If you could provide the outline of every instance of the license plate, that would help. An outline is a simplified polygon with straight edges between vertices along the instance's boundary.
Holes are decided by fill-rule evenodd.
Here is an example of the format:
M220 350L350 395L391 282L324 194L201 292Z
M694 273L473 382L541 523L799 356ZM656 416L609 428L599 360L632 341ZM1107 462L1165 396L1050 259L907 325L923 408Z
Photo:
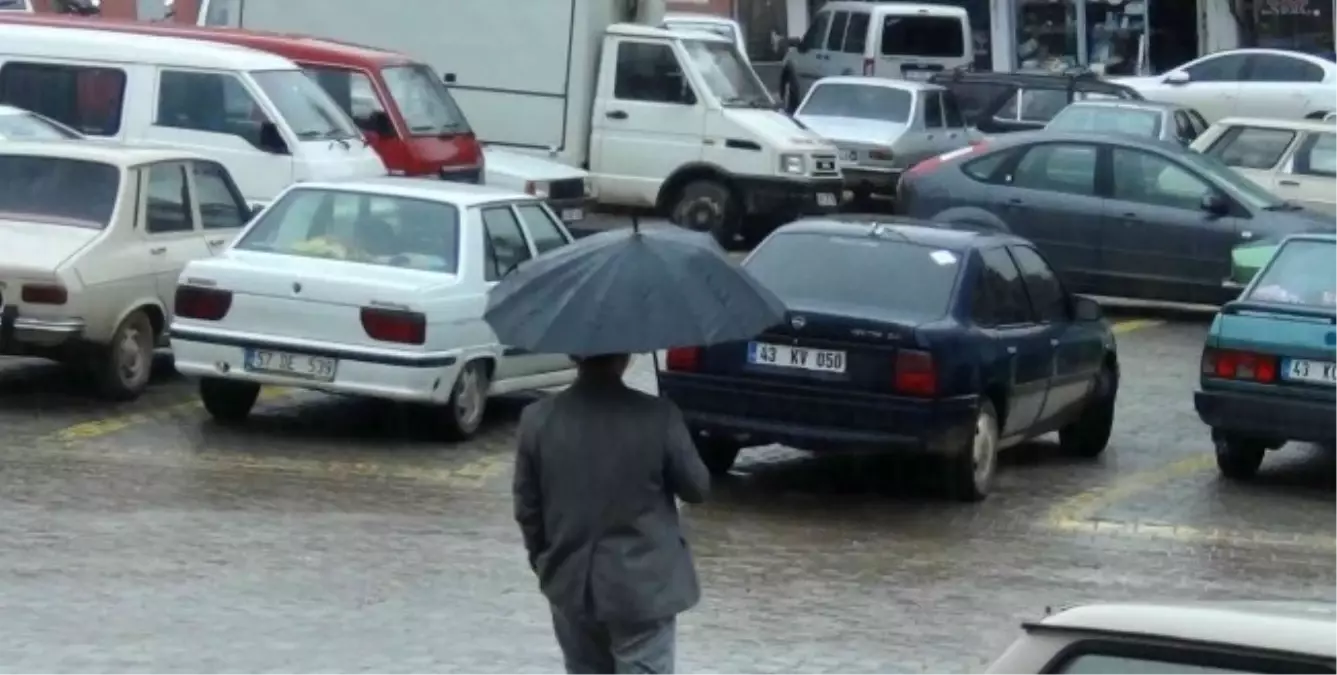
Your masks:
M816 198L818 206L825 207L834 207L838 205L837 196L833 193L817 193Z
M333 358L257 349L247 349L245 355L245 367L247 371L282 375L296 378L327 382L334 380L339 360Z
M747 359L750 364L800 369L815 372L843 374L846 370L846 353L838 350L826 350L753 342L749 344Z
M583 220L584 216L584 209L576 208L571 209L563 209L561 212L561 219L566 222L571 222Z
M1298 359L1287 359L1283 361L1282 375L1285 380L1333 385L1337 385L1337 370L1333 362L1327 362Z
M902 71L906 80L925 81L931 78L933 71L923 70L911 70L907 71Z

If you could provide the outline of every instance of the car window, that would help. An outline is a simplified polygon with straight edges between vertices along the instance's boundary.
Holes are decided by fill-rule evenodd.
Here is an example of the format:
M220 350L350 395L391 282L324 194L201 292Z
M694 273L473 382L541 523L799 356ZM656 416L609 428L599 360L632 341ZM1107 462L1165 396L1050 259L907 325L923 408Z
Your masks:
M813 19L801 42L801 48L805 51L819 49L824 41L831 18L831 12L819 12Z
M1217 192L1210 184L1185 168L1163 157L1145 152L1123 148L1113 148L1113 187L1112 198L1150 205L1184 209L1199 210L1205 195Z
M145 212L146 231L150 233L172 233L194 230L194 220L190 205L190 194L186 178L185 167L178 163L164 163L151 166L148 171L147 205Z
M1162 116L1160 112L1145 109L1114 107L1103 105L1069 105L1059 110L1045 128L1052 130L1082 132L1117 133L1147 138L1158 138L1161 132Z
M1021 98L1020 119L1024 121L1041 122L1048 122L1069 103L1066 92L1054 90L1020 90Z
M873 84L822 83L815 86L796 113L800 115L844 117L904 123L908 120L914 96L907 90Z
M1249 169L1271 169L1277 165L1296 136L1296 132L1290 130L1260 127L1234 126L1229 129L1207 148L1206 154L1216 157L1228 166Z
M1323 68L1304 60L1277 54L1253 54L1248 72L1248 81L1257 82L1322 82L1324 75Z
M940 128L944 126L943 108L940 93L937 91L928 91L922 93L924 123L927 128Z
M113 68L8 61L0 69L0 102L37 113L62 123L84 134L92 136L116 136L120 131L126 83L125 71Z
M249 218L249 210L244 199L224 168L217 163L197 161L191 163L195 190L203 228L208 229L219 229L238 228L244 225Z
M967 126L958 101L954 93L949 90L945 90L940 93L942 100L942 105L944 116L945 126L949 128L961 128Z
M1014 151L1000 151L971 161L963 165L962 170L970 177L983 181L992 181L997 171L1005 161L1012 157Z
M459 215L455 206L435 201L371 193L320 188L293 189L265 209L236 245L240 249L303 257L332 259L372 265L396 267L454 274L458 268Z
M1070 320L1066 295L1061 284L1049 265L1038 252L1026 246L1010 246L1008 249L1014 259L1021 274L1034 314L1041 322L1060 323Z
M367 131L378 131L375 119L377 115L386 113L370 76L364 72L352 69L330 66L304 66L303 71L315 81L355 123L360 130Z
M880 50L882 56L911 56L937 58L960 58L966 55L965 31L960 20L951 17L889 15L884 18Z
M1337 247L1331 242L1300 239L1287 242L1281 245L1271 262L1266 266L1248 292L1246 298L1260 301L1290 303L1330 308L1337 304Z
M936 319L946 314L960 269L959 254L893 238L836 236L806 232L787 233L781 232L769 238L747 259L746 269L787 304L874 308L881 313L892 313L914 319Z
M982 263L972 307L972 318L976 324L985 327L1024 325L1033 322L1029 299L1019 271L1011 256L1002 247L981 252Z
M843 48L844 53L863 54L867 46L867 40L870 24L870 14L863 12L850 12Z
M1095 178L1097 159L1097 147L1090 145L1055 143L1042 143L1030 147L1021 158L1008 182L1015 187L1087 196L1095 196Z
M1198 111L1190 108L1185 111L1192 122L1196 130L1196 134L1200 135L1210 127L1210 126Z
M524 224L536 251L539 255L567 244L568 240L559 227L556 221L546 209L536 204L521 204L516 207Z
M263 138L265 125L270 123L269 116L237 77L231 74L163 70L160 76L158 105L155 125L202 132L228 134L241 138L256 148L266 148Z
M482 209L481 215L486 235L485 246L486 259L485 276L487 280L498 280L532 257L519 223L510 207L491 207Z
M695 103L695 96L691 93L690 86L683 78L683 72L676 56L669 44L623 41L618 46L614 88L614 97L623 100L680 104Z
M1197 137L1198 133L1189 116L1183 110L1178 110L1173 113L1173 118L1175 126L1175 134L1177 138L1187 142L1191 141Z
M1246 55L1236 53L1206 58L1185 69L1192 82L1233 82L1242 80L1247 60Z
M825 47L827 51L840 51L842 46L849 19L849 13L844 11L838 11L833 14L831 21L831 27L826 42Z
M121 188L121 171L111 164L36 155L0 154L0 219L101 230L109 225Z
M1337 134L1331 133L1309 133L1299 146L1294 154L1289 173L1330 178L1337 177Z
M947 79L940 81L936 77L934 81L948 88L955 96L966 119L967 125L971 123L997 100L1008 92L1013 90L1010 86L997 83L954 83ZM1003 118L1015 118L1015 99L1010 99L1013 108L1010 114L1005 109L1000 109L996 115Z
M1114 673L1127 674L1146 674L1173 675L1243 673L1251 671L1206 666L1145 658L1088 653L1075 656L1064 663L1062 667L1051 672L1067 674L1096 675L1106 675Z

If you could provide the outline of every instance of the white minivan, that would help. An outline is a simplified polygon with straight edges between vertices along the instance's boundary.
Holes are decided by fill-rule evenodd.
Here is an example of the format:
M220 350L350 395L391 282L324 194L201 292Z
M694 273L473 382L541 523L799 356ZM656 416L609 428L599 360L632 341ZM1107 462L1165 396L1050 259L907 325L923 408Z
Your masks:
M815 82L825 77L860 75L893 79L928 80L934 73L969 66L974 62L974 42L968 14L964 7L906 2L880 3L857 0L839 0L826 3L813 17L804 36L794 42L784 61L781 78L781 94L786 110L793 112Z
M278 56L241 47L177 38L126 34L92 29L0 24L0 102L33 111L73 127L91 140L188 149L215 159L228 169L249 203L264 204L293 182L383 176L387 168L340 107L294 63Z

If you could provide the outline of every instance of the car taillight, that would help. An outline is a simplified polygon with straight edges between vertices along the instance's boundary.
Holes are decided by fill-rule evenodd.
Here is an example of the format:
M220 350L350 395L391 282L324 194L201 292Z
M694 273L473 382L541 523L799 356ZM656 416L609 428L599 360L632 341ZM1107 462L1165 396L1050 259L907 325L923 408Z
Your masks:
M919 396L934 396L937 392L937 373L932 355L928 352L917 350L902 349L898 351L895 364L894 386L896 390L902 393Z
M697 347L678 347L667 350L666 360L666 369L670 371L695 371L699 368L701 352L701 348Z
M912 166L906 173L910 175L920 175L928 173L936 169L946 163L967 155L987 149L987 144L983 141L971 141L967 146L924 160Z
M182 285L176 288L174 303L174 316L192 319L214 321L221 320L230 310L233 295L230 291L196 286Z
M40 284L25 284L21 290L21 301L28 304L63 305L68 301L68 292L66 288L60 285Z
M367 335L374 340L404 344L421 345L425 343L427 321L425 314L405 310L370 307L365 307L360 310L361 323Z
M1207 348L1203 352L1202 367L1203 374L1214 377L1229 379L1252 381L1263 383L1272 383L1276 381L1278 373L1278 359L1274 356L1244 351Z
M873 58L866 58L863 62L863 69L862 74L865 76L871 76L874 74L875 62Z

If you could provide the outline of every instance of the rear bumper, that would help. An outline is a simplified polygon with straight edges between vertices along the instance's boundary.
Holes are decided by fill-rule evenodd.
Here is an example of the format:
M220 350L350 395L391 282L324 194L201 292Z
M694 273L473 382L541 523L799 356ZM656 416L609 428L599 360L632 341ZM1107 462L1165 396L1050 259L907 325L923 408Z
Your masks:
M79 319L46 319L21 316L16 305L6 305L0 312L0 355L15 356L58 357L60 352L73 349L84 342L85 322Z
M578 197L574 198L551 198L544 201L560 219L568 226L581 223L588 217L593 201L585 197Z
M846 189L856 192L863 192L880 195L894 195L902 172L899 168L894 170L889 169L883 170L849 167L842 169Z
M364 348L326 343L314 343L172 325L170 335L176 370L186 376L207 377L316 390L331 393L421 403L443 403L448 400L462 363L461 352L415 352ZM294 376L246 371L245 353L248 348L265 349L303 355L330 357L338 360L334 379L328 382L316 381Z
M1224 391L1196 391L1194 397L1195 407L1201 420L1215 431L1272 439L1321 443L1332 443L1337 435L1334 424L1337 406L1333 401L1314 401L1283 397Z
M861 394L834 395L802 387L761 385L724 378L661 372L659 376L660 395L674 402L681 409L694 435L732 436L749 445L776 443L811 451L891 451L915 454L947 454L965 446L973 435L979 399L974 396L929 400Z
M737 184L742 191L747 213L762 216L772 216L781 220L790 220L807 215L822 215L837 212L845 186L842 178L803 179L789 179L777 177L738 177Z

